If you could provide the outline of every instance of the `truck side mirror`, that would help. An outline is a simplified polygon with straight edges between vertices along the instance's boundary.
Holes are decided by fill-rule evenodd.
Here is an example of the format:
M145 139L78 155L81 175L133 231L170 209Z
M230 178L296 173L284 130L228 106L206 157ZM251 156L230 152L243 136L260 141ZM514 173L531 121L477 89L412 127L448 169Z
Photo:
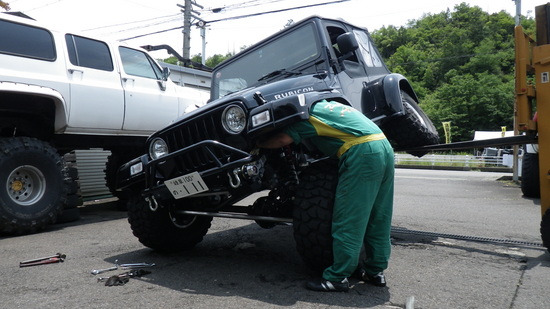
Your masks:
M171 72L169 68L167 67L163 67L162 75L162 79L165 81L167 81L169 76L170 76Z
M348 58L353 55L353 52L359 48L358 42L353 34L349 32L342 34L337 37L337 43L339 50L342 54L341 58L340 56L340 61L342 61Z

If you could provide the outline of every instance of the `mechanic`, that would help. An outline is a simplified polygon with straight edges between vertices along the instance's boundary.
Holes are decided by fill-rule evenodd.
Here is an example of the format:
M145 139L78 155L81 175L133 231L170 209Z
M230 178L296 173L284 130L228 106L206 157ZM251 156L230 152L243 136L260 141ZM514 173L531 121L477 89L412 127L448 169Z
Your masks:
M352 107L336 102L329 102L325 100L314 104L310 109L309 119L291 125L266 141L258 142L258 147L274 149L294 143L298 144L304 139L309 139L323 154L339 158L338 171L338 182L335 195L332 224L333 250L334 263L323 271L322 277L307 282L306 287L311 290L320 291L348 291L350 287L348 277L352 276L376 286L386 287L386 280L383 271L387 268L391 250L390 234L393 205L394 179L394 156L392 147L380 129L368 118ZM364 244L366 259L359 264L361 249Z

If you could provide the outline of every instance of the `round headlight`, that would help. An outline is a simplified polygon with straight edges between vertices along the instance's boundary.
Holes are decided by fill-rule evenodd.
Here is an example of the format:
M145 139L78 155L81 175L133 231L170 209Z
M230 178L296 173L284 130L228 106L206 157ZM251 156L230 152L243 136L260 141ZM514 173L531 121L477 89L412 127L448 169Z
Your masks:
M243 109L236 105L232 105L227 107L224 111L222 115L222 124L225 130L229 133L233 134L237 134L243 131L246 125L246 115Z
M152 159L157 159L169 153L168 148L168 147L166 143L163 139L159 138L155 138L150 144L149 149L149 155L150 155Z

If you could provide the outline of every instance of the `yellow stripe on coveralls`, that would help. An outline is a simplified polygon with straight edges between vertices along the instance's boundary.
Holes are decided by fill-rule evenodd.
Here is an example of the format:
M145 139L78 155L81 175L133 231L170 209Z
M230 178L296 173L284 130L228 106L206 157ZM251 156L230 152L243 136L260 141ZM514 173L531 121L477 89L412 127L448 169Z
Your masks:
M386 136L382 133L373 134L362 136L356 136L352 134L342 131L330 126L314 116L309 117L309 121L313 126L317 132L318 136L325 136L337 138L343 141L344 143L339 149L336 154L338 158L343 154L350 148L355 145L361 144L367 142L386 139Z
M386 137L383 133L379 133L377 134L373 134L354 138L353 140L346 141L340 148L336 154L338 158L342 155L350 148L353 146L364 143L373 141L382 140L386 138Z

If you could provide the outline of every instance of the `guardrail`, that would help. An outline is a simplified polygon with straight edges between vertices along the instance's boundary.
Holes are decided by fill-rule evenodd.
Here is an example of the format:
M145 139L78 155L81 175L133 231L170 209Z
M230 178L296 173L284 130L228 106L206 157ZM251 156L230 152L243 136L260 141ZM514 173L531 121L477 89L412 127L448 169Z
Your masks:
M506 154L502 156L485 156L463 155L451 155L429 154L419 158L409 154L396 153L395 156L395 164L399 167L435 168L441 167L458 169L462 170L481 169L488 169L511 170L513 165L513 156ZM521 155L518 160L521 167Z

